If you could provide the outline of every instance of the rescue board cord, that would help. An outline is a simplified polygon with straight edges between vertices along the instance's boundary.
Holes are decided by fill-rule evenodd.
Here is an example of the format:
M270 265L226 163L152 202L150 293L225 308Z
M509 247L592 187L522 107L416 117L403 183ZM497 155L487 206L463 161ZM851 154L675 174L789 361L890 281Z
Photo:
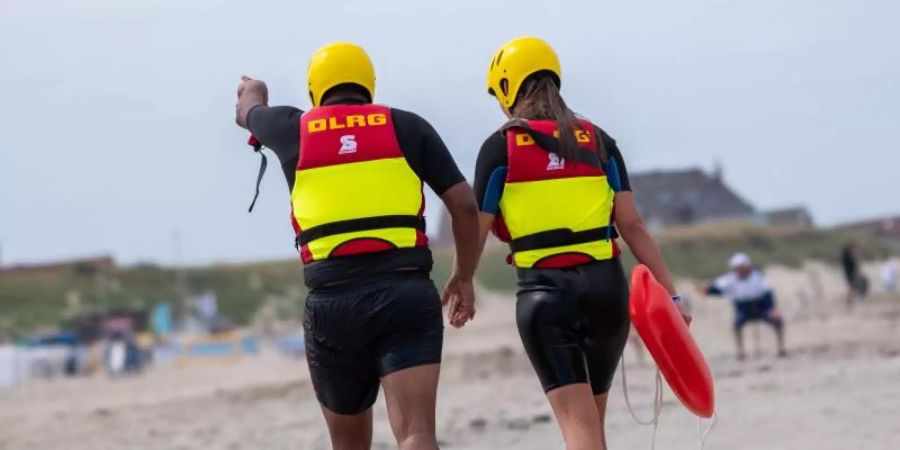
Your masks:
M650 449L654 450L658 428L659 418L661 414L663 399L662 379L659 370L656 370L655 381L655 388L653 410L653 417L649 420L643 420L637 416L633 407L628 392L627 379L624 352L621 361L621 365L623 392L626 405L632 417L638 424L646 426L653 425L653 431Z
M706 431L702 431L702 427L703 419L701 418L698 419L698 449L703 450L706 443L707 439L717 424L718 422L718 416L716 411L714 411L709 426Z
M650 450L654 450L663 401L663 390L661 374L657 368L655 378L655 387L653 411L653 417L649 420L643 420L637 416L629 397L624 353L621 360L621 366L623 394L627 408L632 417L638 424L646 426L653 425L653 430ZM702 427L703 419L699 417L697 430L698 444L698 449L703 450L709 436L717 424L718 420L717 412L714 412L708 428L703 432Z

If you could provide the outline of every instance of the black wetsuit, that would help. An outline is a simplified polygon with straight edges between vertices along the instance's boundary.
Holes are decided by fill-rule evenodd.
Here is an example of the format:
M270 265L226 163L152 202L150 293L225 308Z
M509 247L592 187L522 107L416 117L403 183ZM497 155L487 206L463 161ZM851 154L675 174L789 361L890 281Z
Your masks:
M625 346L630 328L628 312L628 284L620 261L616 258L562 269L518 269L518 287L516 311L518 329L525 349L545 391L576 383L589 383L595 395L606 393L610 388L614 373ZM482 211L496 214L502 192L503 174L508 163L506 135L494 132L482 146L477 159L474 183L475 193ZM631 189L623 159L614 139L596 127L609 157L608 178L616 191L627 191Z
M336 257L304 265L304 277L310 292L306 304L304 327L307 358L315 391L320 402L331 411L341 414L355 414L367 410L375 402L381 378L395 371L421 365L441 362L443 323L439 296L429 276L432 266L431 252L426 246L350 256ZM459 170L442 140L428 122L412 113L392 108L391 113L399 145L410 167L438 196L465 179ZM289 187L293 186L295 172L300 151L299 132L301 109L284 106L276 107L258 106L249 111L248 126L259 141L277 154Z

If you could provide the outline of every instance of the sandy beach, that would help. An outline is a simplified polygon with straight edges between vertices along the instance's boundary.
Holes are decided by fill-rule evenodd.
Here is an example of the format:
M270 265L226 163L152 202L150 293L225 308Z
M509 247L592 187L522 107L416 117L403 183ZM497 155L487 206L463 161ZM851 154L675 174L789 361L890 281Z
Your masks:
M773 332L761 326L747 329L749 360L736 361L730 331L731 309L728 301L695 299L693 331L708 360L715 377L719 421L704 448L711 449L895 449L900 443L900 298L878 292L849 312L843 304L843 283L835 269L810 263L802 269L772 268L768 270L788 323L789 359L775 358ZM39 382L0 391L0 450L69 450L329 449L327 434L309 382L305 362L265 353L258 358L153 368L139 378L112 380L99 376L82 379ZM438 435L444 449L553 449L564 447L544 396L520 347L513 321L513 295L481 292L477 319L462 330L447 329L438 411ZM609 444L612 449L650 449L652 428L636 425L625 407L619 375L611 393L608 421ZM670 392L666 392L656 449L697 449L698 420L681 407ZM654 371L649 361L639 362L633 347L626 349L629 389L639 416L650 416ZM396 448L389 430L382 400L375 406L375 449Z

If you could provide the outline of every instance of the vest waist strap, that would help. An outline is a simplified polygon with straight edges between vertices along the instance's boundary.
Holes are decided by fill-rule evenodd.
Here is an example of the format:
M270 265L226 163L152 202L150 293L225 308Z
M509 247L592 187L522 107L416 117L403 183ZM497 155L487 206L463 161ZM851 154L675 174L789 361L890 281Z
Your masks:
M576 232L569 229L562 228L540 232L524 236L511 240L509 244L512 252L518 252L580 244L617 238L618 234L615 227L605 226Z
M296 239L297 246L303 246L314 240L333 235L353 232L389 228L413 228L423 232L425 231L425 221L424 217L408 215L388 215L381 216L353 219L329 223L313 227L302 231Z

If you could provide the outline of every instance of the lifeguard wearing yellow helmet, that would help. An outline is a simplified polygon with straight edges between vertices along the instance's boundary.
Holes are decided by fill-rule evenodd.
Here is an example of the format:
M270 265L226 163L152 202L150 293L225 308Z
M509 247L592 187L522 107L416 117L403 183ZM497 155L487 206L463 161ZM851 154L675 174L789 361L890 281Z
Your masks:
M519 37L504 44L497 50L488 69L487 80L488 93L496 97L503 107L510 108L515 103L517 95L525 80L531 75L541 72L549 72L555 75L558 86L561 79L561 70L559 60L553 48L544 40L534 37Z
M343 84L353 84L361 87L367 91L370 101L374 97L375 87L375 74L372 62L365 50L358 45L348 42L336 42L320 47L310 58L307 75L309 95L314 107L320 106L324 96L330 89Z

